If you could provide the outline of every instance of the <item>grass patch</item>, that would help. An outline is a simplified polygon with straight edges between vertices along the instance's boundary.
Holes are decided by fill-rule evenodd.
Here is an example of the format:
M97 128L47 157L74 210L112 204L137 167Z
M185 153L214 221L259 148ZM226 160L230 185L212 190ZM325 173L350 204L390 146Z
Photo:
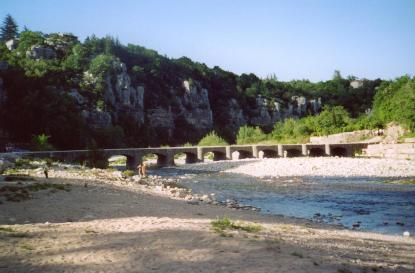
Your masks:
M250 223L238 221L235 222L226 217L225 217L211 222L212 228L213 226L214 231L219 233L222 235L226 235L225 231L228 230L240 230L245 231L251 233L259 232L263 228L259 225L254 223Z
M43 183L34 183L34 184L23 186L4 186L0 188L0 197L3 196L5 197L7 201L18 202L30 199L32 196L29 192L34 192L42 190L52 189L58 191L56 190L70 191L69 184L65 184Z
M9 233L16 232L15 230L9 227L0 227L0 232L5 232Z
M19 232L12 228L8 227L0 227L0 234L3 233L10 237L21 238L25 238L30 236L26 233Z

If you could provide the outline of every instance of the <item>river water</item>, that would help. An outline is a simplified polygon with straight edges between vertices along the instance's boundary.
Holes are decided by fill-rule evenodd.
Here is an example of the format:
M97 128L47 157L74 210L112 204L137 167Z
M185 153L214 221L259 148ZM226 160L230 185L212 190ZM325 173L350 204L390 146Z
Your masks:
M225 173L201 173L184 176L181 183L196 193L207 194L214 194L217 201L235 200L240 204L254 206L261 209L260 213L286 216L307 219L314 221L337 225L353 229L371 231L386 234L402 235L403 231L409 231L413 236L415 232L415 185L401 185L385 183L386 179L374 178L335 178L299 177L263 179L247 176Z

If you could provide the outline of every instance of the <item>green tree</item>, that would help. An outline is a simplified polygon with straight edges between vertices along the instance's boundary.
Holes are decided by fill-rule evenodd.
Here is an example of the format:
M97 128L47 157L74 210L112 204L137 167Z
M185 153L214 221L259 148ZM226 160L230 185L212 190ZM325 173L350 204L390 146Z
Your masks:
M7 41L14 38L18 36L18 25L10 14L7 14L3 22L3 27L2 25L1 30L0 37L2 41Z
M320 135L325 135L337 133L344 131L346 126L347 126L351 123L350 114L341 106L336 106L334 107L326 107L316 118L315 122L316 126L315 131Z

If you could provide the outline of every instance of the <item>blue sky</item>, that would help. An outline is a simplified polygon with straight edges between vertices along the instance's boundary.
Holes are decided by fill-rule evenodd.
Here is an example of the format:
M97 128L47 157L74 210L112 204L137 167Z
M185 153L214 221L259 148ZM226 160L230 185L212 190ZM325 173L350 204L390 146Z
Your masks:
M279 80L308 79L314 81L331 79L334 69L340 70L343 76L352 75L371 79L380 78L390 79L406 74L415 75L415 0L293 0L289 1L243 0L168 0L120 0L116 1L104 0L73 0L69 1L43 0L0 0L0 18L10 13L22 28L25 24L29 29L45 32L72 32L82 40L89 35L104 36L108 34L119 38L122 43L138 44L155 50L164 55L175 58L187 56L211 67L217 65L236 74L253 72L262 77L275 73Z

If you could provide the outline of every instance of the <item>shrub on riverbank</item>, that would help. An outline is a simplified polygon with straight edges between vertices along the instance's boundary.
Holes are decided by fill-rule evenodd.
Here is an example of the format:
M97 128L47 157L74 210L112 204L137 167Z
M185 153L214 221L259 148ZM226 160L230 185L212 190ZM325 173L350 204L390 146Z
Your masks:
M241 145L242 144L248 144L261 143L259 142L264 141L267 139L267 135L258 127L254 127L244 126L240 128L238 134L237 133L236 143Z
M225 146L230 144L225 141L225 140L217 135L216 132L213 131L209 133L204 137L202 138L198 144L200 146Z

